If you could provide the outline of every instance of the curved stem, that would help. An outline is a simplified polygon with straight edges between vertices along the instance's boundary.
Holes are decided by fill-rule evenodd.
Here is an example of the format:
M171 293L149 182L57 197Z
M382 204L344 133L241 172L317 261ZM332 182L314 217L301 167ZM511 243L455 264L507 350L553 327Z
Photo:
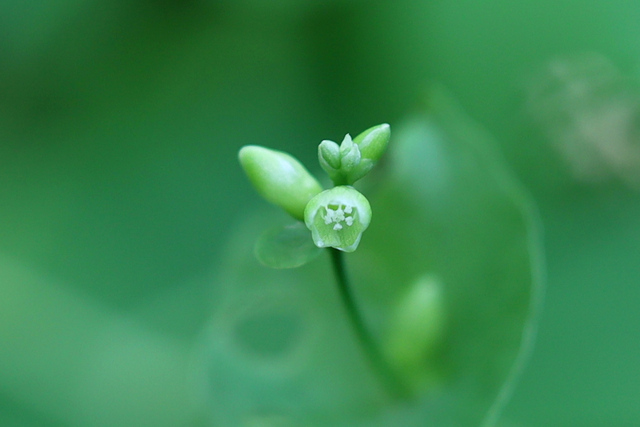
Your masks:
M401 399L407 397L407 391L385 359L376 343L366 327L356 305L352 291L350 287L347 275L343 256L343 252L334 248L330 248L332 263L336 277L339 291L346 308L347 314L352 325L357 338L366 356L383 383L394 398Z

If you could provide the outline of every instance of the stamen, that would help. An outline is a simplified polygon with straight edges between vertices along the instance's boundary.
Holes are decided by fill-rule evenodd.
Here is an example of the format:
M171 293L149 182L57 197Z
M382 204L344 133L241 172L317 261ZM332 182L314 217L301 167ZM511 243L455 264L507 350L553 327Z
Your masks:
M324 221L325 225L329 225L333 223L333 230L336 231L342 230L344 227L341 223L345 222L347 226L352 226L355 221L353 215L354 211L352 206L344 205L332 205L330 204L325 206L325 210L326 214L322 217Z

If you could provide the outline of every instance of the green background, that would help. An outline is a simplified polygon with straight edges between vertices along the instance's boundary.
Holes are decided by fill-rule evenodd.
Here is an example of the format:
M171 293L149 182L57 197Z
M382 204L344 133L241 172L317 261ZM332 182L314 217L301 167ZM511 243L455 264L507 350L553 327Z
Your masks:
M3 278L19 278L19 289L0 277L0 425L177 425L190 417L188 409L198 401L181 388L182 369L190 363L184 344L198 334L216 295L210 284L225 262L231 230L264 205L254 194L237 163L236 152L244 144L260 144L288 151L308 165L314 164L315 147L321 139L341 140L346 130L355 133L379 122L399 123L420 105L431 82L444 83L468 113L494 136L510 168L531 193L541 212L547 268L547 287L536 347L502 419L504 426L640 426L640 286L639 108L640 5L632 1L378 1L334 0L320 3L287 0L93 1L25 2L6 0L0 4L0 271ZM579 155L568 158L556 145L577 142ZM166 397L153 394L164 387L176 389L160 412L155 409ZM71 402L83 402L72 416L62 409ZM561 82L552 79L559 63L566 68ZM576 173L575 162L586 165L587 174ZM158 384L146 380L168 371Z

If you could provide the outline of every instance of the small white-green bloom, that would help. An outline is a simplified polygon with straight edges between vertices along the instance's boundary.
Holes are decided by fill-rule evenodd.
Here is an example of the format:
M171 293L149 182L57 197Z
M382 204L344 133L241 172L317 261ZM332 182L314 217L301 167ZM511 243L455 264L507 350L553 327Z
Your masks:
M371 218L371 209L368 200L360 193L351 186L338 186L322 192L311 199L307 205L304 213L305 225L311 230L314 243L319 247L332 247L347 252L354 252L360 241L362 234L369 225Z

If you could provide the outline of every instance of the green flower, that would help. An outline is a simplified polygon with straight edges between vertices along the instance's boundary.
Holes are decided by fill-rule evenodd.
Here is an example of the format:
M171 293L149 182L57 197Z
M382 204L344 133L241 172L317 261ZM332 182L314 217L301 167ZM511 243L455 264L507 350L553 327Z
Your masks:
M329 190L325 190L311 199L307 205L304 214L305 224L312 233L312 239L317 247L332 247L347 252L355 251L360 241L362 234L369 225L371 218L371 209L368 200L360 193L351 186L338 186Z

